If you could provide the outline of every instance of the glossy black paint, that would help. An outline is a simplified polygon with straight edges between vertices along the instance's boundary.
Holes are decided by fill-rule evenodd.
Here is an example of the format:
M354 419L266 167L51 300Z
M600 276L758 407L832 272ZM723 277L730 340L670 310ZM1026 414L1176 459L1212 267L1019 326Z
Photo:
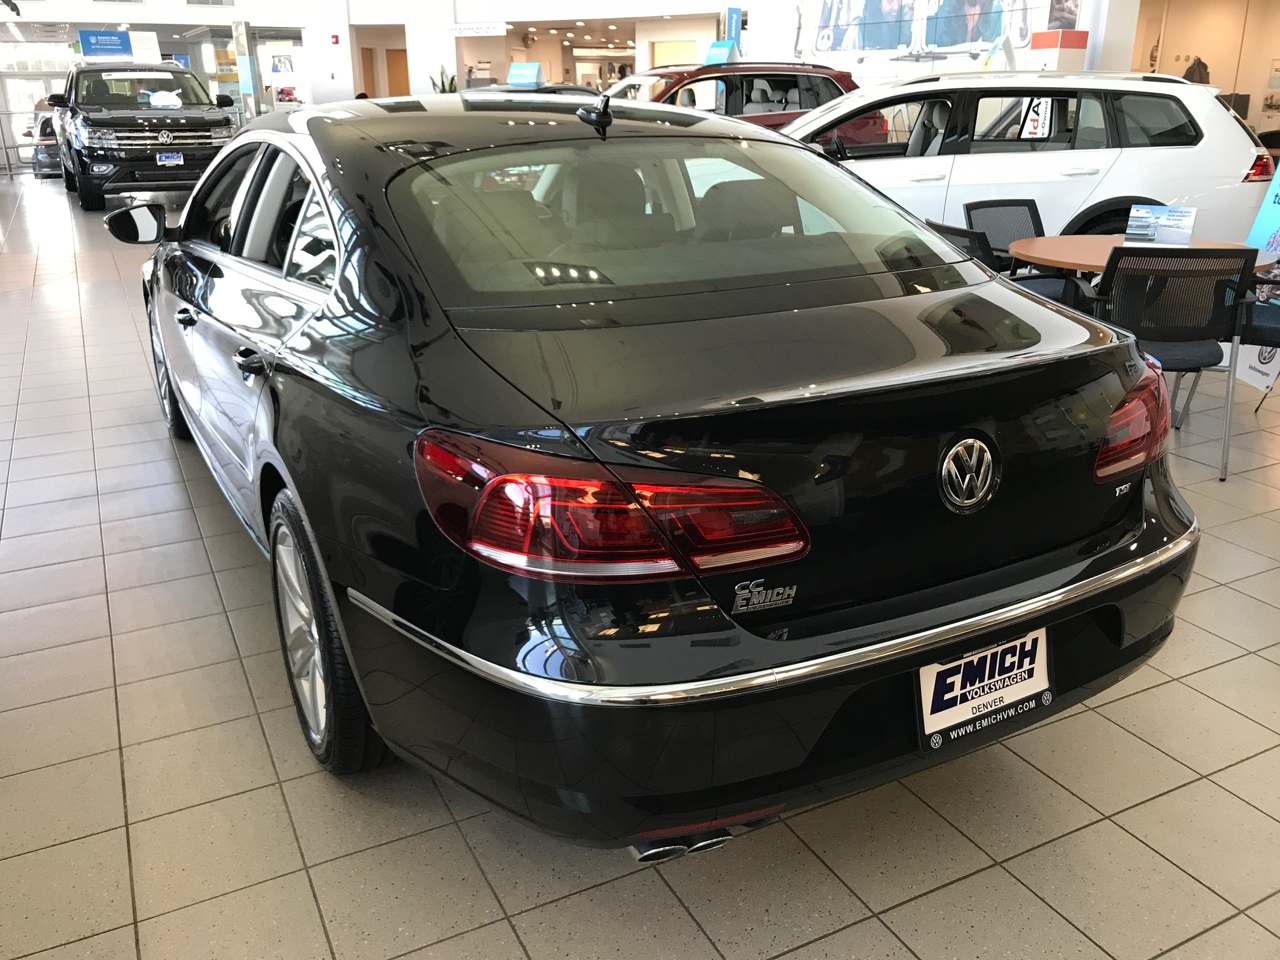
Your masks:
M459 668L352 604L351 588L440 639L498 665L558 680L614 684L678 682L738 673L846 650L983 612L1116 567L1187 531L1195 520L1160 463L1135 476L1129 492L1094 483L1091 471L1109 414L1142 370L1134 341L1010 286L973 264L753 291L749 297L691 296L663 304L659 324L646 303L504 311L501 324L477 311L443 312L387 205L386 184L420 159L499 144L597 136L582 122L544 123L574 109L521 95L498 109L476 110L476 97L345 104L328 112L268 116L236 142L303 143L347 253L330 295L197 242L162 243L149 266L147 294L184 410L223 490L259 540L276 490L293 489L328 570L351 659L377 728L396 752L444 772L551 831L596 844L624 843L630 835L853 790L940 760L917 736L914 669L1037 628L1036 620L863 670L779 690L678 707L584 707L523 695ZM815 539L810 557L745 573L620 586L556 584L505 574L464 555L437 529L422 500L411 460L416 436L436 425L567 456L704 473L759 476L798 510ZM1133 670L1168 634L1195 552L1137 582L1049 617L1057 697L1052 706L964 742L967 750L1082 699ZM947 513L934 489L938 455L951 438L976 432L993 439L1005 460L1000 498L969 518ZM620 108L609 137L687 134L781 139L758 127L673 109ZM731 616L734 583L757 578L800 586L796 605L765 614ZM244 350L263 359L264 374L244 374L233 358Z

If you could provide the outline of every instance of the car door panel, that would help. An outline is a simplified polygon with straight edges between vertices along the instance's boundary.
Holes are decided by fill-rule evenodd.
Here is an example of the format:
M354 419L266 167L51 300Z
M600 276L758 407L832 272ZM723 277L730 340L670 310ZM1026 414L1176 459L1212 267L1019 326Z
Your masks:
M1078 211L1086 207L1121 153L1108 139L1102 98L1069 90L987 90L972 98L968 151L957 156L951 173L944 222L964 226L966 203L1003 198L1035 199L1046 234L1058 235ZM1037 129L1036 104L1046 115Z

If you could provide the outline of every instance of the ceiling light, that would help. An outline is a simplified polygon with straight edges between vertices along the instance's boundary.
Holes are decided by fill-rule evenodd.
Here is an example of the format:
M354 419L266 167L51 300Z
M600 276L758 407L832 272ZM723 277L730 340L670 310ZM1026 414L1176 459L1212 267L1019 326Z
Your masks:
M530 32L535 32L537 31L537 27L535 26L529 26L528 28Z
M172 35L174 39L180 39L182 35L178 34L173 34L175 35Z
M515 29L513 24L508 23L504 24L506 30L511 30Z
M590 35L586 35L585 34L584 39L589 41L590 40L592 39Z
M585 26L585 22L581 21L577 21L576 20L575 25L581 27L581 26Z
M613 49L614 48L614 44L610 43L607 45L609 49Z
M609 24L608 29L612 31L617 29L616 25L610 25Z
M567 46L571 44L570 43L568 40L564 40L562 44Z
M670 19L672 18L671 15L665 15L664 14L663 19Z
M553 35L558 33L559 32L555 29L553 28L549 30L549 33L553 34Z
M129 29L130 25L129 23L122 23L118 25L118 30L125 31Z
M628 46L633 47L635 46L635 42L632 40L628 40L627 43Z
M566 36L572 38L575 36L573 32L568 32L567 31Z

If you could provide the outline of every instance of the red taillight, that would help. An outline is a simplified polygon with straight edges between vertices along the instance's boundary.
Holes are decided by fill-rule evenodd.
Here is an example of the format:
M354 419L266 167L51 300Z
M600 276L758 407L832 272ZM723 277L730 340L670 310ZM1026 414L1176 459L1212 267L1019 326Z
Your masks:
M1272 180L1275 173L1275 165L1272 157L1268 154L1260 154L1255 160L1245 177L1243 182L1263 182Z
M415 459L420 486L429 509L442 531L461 547L489 564L541 579L591 581L648 580L687 576L693 570L720 571L801 556L808 548L807 533L785 503L769 489L742 481L677 475L635 468L619 468L617 477L598 463L560 457L433 429L418 439Z
M1095 464L1094 474L1097 481L1102 482L1137 470L1163 456L1168 448L1171 417L1169 394L1161 369L1148 358L1146 370L1140 380L1127 394L1110 418L1106 439Z

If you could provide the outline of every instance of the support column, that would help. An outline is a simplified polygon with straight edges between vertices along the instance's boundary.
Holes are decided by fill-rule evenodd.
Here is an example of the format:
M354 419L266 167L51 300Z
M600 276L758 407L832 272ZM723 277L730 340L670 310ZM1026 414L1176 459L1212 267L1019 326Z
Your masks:
M414 96L431 95L434 91L431 80L439 82L442 67L446 76L455 76L458 68L457 43L452 30L454 26L452 3L419 3L406 6L404 27L409 69L410 94ZM459 86L465 86L464 80Z
M302 31L306 69L310 77L312 101L317 104L354 98L355 82L352 49L352 29L346 0L308 0L308 15Z
M1080 5L1077 28L1090 32L1084 67L1089 70L1128 72L1131 68L1138 26L1140 0L1083 0Z

